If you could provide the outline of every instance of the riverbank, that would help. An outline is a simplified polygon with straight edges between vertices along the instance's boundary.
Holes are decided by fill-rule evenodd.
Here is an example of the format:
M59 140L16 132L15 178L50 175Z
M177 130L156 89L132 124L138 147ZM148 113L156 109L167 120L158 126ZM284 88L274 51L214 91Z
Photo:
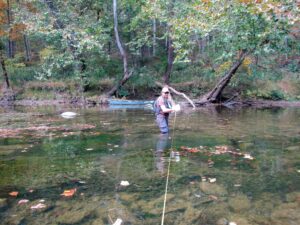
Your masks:
M96 98L88 99L90 98L84 99L78 97L76 98L68 98L57 100L38 100L26 99L22 100L0 101L0 107L13 106L35 106L68 105L82 107L86 106L90 107L103 106L109 103L99 102ZM231 108L240 107L266 108L279 107L279 108L294 107L300 107L300 101L283 101L265 100L253 99L251 100L247 100L235 101L227 103L219 103L200 105L202 104L197 104L197 100L194 101L198 107L217 106L222 106ZM179 101L180 104L189 107L191 106L188 102L184 101Z

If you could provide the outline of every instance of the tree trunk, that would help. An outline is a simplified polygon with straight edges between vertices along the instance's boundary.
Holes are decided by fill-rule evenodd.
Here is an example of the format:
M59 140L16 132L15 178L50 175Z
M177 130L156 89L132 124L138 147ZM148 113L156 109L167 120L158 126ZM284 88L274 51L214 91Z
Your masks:
M24 34L23 37L24 41L25 53L25 59L28 63L31 59L31 50L29 41L27 37L28 36Z
M156 54L156 33L157 29L156 24L156 19L153 19L153 38L152 43L153 41L152 46L152 55L155 56Z
M240 53L238 60L231 66L230 70L226 73L212 90L207 93L202 97L201 98L199 102L197 102L198 104L213 103L218 101L219 100L223 90L229 83L232 77L236 72L240 65L241 65L245 58L249 53L248 51L244 50Z
M167 65L165 73L163 77L163 80L165 84L169 84L170 80L170 78L173 66L174 58L174 47L173 47L171 38L169 36L167 50L168 56L167 61Z
M0 60L1 66L3 73L4 81L4 85L3 87L5 90L10 89L10 83L8 78L8 74L6 68L4 58L1 52L0 53Z
M123 48L121 40L119 36L118 27L117 7L117 0L113 0L113 6L114 24L114 29L116 41L117 45L123 60L123 77L106 95L109 97L115 94L119 88L125 84L130 77L131 77L132 74L133 73L128 71L128 59L127 54L124 48Z
M10 58L14 58L15 53L14 49L15 51L15 42L11 40L11 32L9 32L8 43L7 42L8 50L8 57ZM7 0L7 22L9 27L11 26L12 20L12 16L10 6L10 2L11 1Z

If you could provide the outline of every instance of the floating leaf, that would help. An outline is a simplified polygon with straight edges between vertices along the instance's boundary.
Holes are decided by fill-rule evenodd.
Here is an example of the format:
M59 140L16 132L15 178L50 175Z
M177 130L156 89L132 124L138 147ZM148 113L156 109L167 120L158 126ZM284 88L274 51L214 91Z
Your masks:
M77 189L75 187L74 189L66 190L60 195L67 197L71 197L76 193Z
M200 150L196 148L192 148L183 146L181 146L181 149L186 151L192 153L200 152Z
M31 209L34 210L39 209L46 208L46 205L41 203L36 204L38 205L31 206Z
M246 153L245 155L244 153L244 158L246 159L253 160L254 159L251 155Z
M27 199L22 199L18 201L18 205L26 204L26 203L30 201Z
M214 195L209 195L208 197L211 199L216 201L217 199L218 201L218 197Z
M216 182L216 178L208 178L210 183L212 183Z
M20 192L14 191L9 193L10 196L17 197L19 193Z

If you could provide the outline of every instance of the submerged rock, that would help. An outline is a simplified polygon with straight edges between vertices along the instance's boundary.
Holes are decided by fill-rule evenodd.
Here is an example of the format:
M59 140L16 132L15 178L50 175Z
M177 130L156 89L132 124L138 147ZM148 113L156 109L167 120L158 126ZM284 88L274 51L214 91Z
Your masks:
M290 146L286 148L286 150L291 151L299 151L300 150L300 146L299 145L297 146Z
M228 220L224 218L219 219L216 223L216 225L228 225Z
M231 215L229 219L232 220L227 224L230 225L254 225L254 224L248 221L248 219L244 217L239 214L233 214L235 215Z
M242 194L240 194L235 197L231 199L229 199L228 203L233 212L234 211L239 213L247 210L250 209L251 205L251 204L247 196Z
M0 198L0 209L6 207L7 205L7 199L3 198Z
M221 196L227 195L227 190L221 185L215 183L201 182L200 185L200 190L206 194L210 194L214 195Z
M287 224L292 225L296 225L300 224L300 211L299 204L296 202L292 203L288 203L282 204L275 209L271 215L271 220L273 225L285 225Z

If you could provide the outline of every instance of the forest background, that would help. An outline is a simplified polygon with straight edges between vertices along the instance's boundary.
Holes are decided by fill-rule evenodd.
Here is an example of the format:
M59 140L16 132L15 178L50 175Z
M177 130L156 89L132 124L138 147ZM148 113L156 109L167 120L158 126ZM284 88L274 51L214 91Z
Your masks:
M129 0L0 0L0 54L2 81L0 101L28 99L33 100L88 99L98 102L102 99L113 97L132 99L153 99L160 91L160 85L167 84L201 103L221 101L235 97L239 99L300 100L300 0Z

